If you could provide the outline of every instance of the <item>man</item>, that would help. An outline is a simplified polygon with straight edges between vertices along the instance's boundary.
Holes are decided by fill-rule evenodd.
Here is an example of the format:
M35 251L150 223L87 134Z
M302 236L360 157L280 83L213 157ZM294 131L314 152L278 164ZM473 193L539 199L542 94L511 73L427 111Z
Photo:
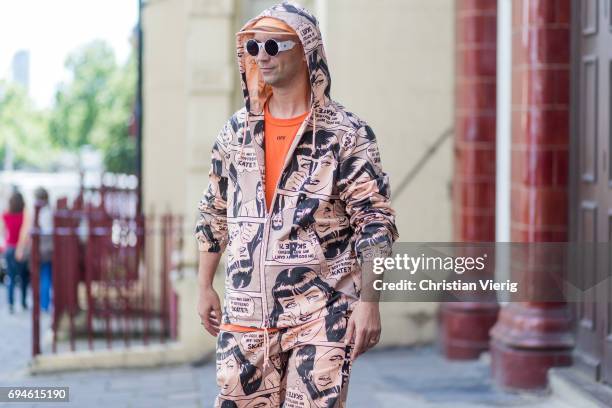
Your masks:
M388 256L398 235L390 202L389 181L381 166L378 148L373 131L366 123L330 97L331 79L317 20L305 9L286 2L269 8L248 22L237 34L237 56L245 107L233 114L221 131L214 144L208 186L199 204L199 217L195 230L200 253L198 313L206 330L217 338L217 381L220 387L215 407L288 406L345 407L351 361L380 341L380 318L378 302L366 302L360 285L367 273L366 262L373 256ZM223 313L219 298L212 285L214 274L225 248L228 252ZM251 211L244 206L263 198L263 211ZM227 358L227 339L232 339L233 349L240 358ZM236 386L239 377L249 386ZM325 206L329 211L315 211Z

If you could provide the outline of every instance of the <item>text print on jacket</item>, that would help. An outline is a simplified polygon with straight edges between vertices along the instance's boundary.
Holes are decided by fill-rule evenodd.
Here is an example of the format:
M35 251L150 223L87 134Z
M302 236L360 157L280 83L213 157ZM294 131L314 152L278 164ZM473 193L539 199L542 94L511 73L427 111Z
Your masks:
M360 294L361 269L358 259L368 252L389 256L394 241L398 236L393 211L390 207L389 181L381 166L379 151L373 131L366 123L330 98L331 78L317 21L307 10L284 2L266 10L248 22L237 34L237 58L246 107L233 114L217 137L213 148L209 183L199 204L199 217L195 230L199 251L218 252L227 249L223 323L255 327L291 327L325 316L345 312L353 307ZM272 90L264 81L254 58L244 51L243 44L252 35L246 32L256 21L265 16L281 19L297 32L306 54L310 76L312 105L289 150L269 212L265 202L264 169L264 120L263 107Z

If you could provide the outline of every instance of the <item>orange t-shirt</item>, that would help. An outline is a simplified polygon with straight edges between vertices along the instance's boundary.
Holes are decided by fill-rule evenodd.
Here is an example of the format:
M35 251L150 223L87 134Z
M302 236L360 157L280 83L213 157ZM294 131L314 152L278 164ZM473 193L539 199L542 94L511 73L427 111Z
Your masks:
M271 115L268 108L267 102L264 107L264 128L265 150L265 193L268 210L270 210L270 205L284 165L287 153L301 125L308 114L308 111L301 115L292 118L284 119L276 118Z
M308 114L308 111L301 115L296 117L286 119L276 118L269 113L267 102L264 107L265 168L266 202L269 211L271 203L286 157L288 151L301 125ZM220 329L239 332L260 331L264 330L260 328L254 328L230 324L221 324ZM278 328L270 328L269 332L276 332Z

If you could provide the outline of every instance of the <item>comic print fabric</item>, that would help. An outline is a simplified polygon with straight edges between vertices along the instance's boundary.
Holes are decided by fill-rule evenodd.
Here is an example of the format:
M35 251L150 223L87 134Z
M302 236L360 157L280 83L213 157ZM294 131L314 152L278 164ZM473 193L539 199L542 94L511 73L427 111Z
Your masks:
M236 37L237 60L246 107L234 113L219 133L214 144L208 185L199 204L199 216L195 229L199 250L213 252L226 251L225 292L222 323L261 328L286 328L301 325L337 311L351 311L360 294L360 259L376 254L389 255L397 235L394 212L390 206L389 178L382 168L375 134L368 124L330 97L331 78L317 21L307 10L289 3L282 3L266 10L245 24ZM299 129L288 152L272 202L267 206L265 195L264 105L273 90L264 81L254 58L244 51L243 43L253 35L248 31L257 20L265 16L280 19L293 28L298 35L307 56L312 98L311 110Z
M315 319L302 326L282 329L271 336L270 343L269 363L264 367L264 335L262 331L245 332L221 331L217 337L216 370L217 382L220 392L215 401L215 408L322 408L345 407L350 372L352 364L350 357L353 344L344 345L343 340L349 315L342 313Z

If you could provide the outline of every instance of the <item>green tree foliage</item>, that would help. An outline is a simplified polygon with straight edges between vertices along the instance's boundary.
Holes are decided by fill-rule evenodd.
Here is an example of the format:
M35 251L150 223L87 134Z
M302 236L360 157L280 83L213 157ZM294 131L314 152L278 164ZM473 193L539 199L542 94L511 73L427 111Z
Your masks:
M70 54L65 61L65 66L71 77L57 88L54 107L48 112L35 107L23 88L19 85L0 82L0 166L5 159L7 148L11 150L15 168L50 169L57 161L62 150L77 153L82 145L91 145L103 152L105 169L112 172L134 173L136 153L135 139L128 134L136 90L136 60L133 53L125 64L119 65L111 47L102 41L93 41Z
M64 64L71 75L70 80L60 85L55 97L55 107L51 113L48 128L51 141L58 147L76 152L83 145L89 144L103 151L106 171L134 173L136 152L134 138L128 135L129 125L135 98L136 78L136 62L133 53L123 66L118 66L113 50L105 42L97 40L85 45L69 55Z
M20 85L0 82L0 159L3 167L8 147L13 153L13 161L15 168L44 168L52 161L57 152L53 150L47 134L47 113L36 109L28 97L24 88Z

